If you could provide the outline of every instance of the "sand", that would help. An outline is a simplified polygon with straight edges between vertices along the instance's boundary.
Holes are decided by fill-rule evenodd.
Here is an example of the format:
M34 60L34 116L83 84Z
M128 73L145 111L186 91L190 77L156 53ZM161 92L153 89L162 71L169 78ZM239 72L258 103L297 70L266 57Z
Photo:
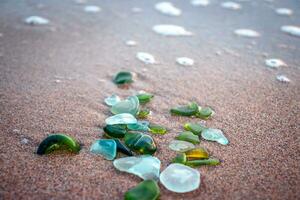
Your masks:
M240 11L231 11L223 9L216 3L204 8L195 8L186 2L178 0L172 2L184 12L181 17L171 17L160 14L152 7L156 1L138 0L115 1L110 0L96 1L89 0L89 4L101 6L102 10L98 14L84 13L83 6L70 1L2 0L0 6L0 98L0 199L122 199L124 193L141 181L138 177L116 171L111 162L89 153L89 147L95 139L102 138L104 121L110 115L109 108L103 103L104 98L114 93L124 97L134 94L141 89L152 93L156 96L147 106L154 112L149 121L169 127L169 133L163 136L154 136L158 149L155 155L162 161L162 170L168 165L176 153L167 148L169 143L181 130L184 122L199 122L198 119L170 116L169 109L173 106L186 103L193 100L204 106L211 106L217 114L206 122L206 126L222 129L230 142L227 147L202 140L201 145L207 148L212 155L223 160L222 164L216 167L201 167L197 169L201 172L201 186L198 190L185 194L178 194L167 191L160 183L161 200L190 199L297 199L300 195L300 150L299 146L300 76L299 70L300 54L300 39L280 32L280 26L290 24L299 25L300 20L299 4L292 0L270 3L259 0L241 3L244 8ZM79 155L65 153L46 156L35 155L38 145L51 132L64 132L78 139L84 145ZM168 23L184 26L196 34L190 37L169 38L158 35L151 31L152 25ZM129 89L120 89L111 82L112 76L120 70L128 70L137 73L136 79ZM34 27L24 24L22 20L30 15L38 15L49 19L51 24L41 27ZM252 39L238 37L232 32L239 28L251 28L261 33L261 37ZM267 68L263 63L266 58L282 58L289 66L275 70ZM146 65L135 58L135 54L140 51L151 53L159 62L155 65ZM278 7L292 8L295 12L292 17L278 16L273 10ZM189 57L195 60L194 66L186 67L176 64L176 57ZM285 74L292 80L288 85L276 80L276 74ZM124 44L128 40L138 41L138 46L129 47ZM144 10L140 13L130 12L132 7L139 7ZM29 142L24 144L24 137Z

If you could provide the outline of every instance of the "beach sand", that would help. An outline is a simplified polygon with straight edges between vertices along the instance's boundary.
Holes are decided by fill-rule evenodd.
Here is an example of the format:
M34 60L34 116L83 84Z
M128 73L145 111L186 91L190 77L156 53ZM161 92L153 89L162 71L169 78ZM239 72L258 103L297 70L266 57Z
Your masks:
M139 0L90 0L88 4L101 6L101 12L92 14L83 11L84 5L77 4L73 1L1 0L0 6L0 99L0 199L122 199L125 192L142 181L138 177L117 171L111 162L89 153L89 148L93 141L102 137L104 121L110 114L109 109L104 103L104 98L114 93L124 98L141 90L153 93L155 97L147 106L153 112L148 121L166 126L169 130L168 134L161 136L153 136L159 148L155 154L162 162L161 170L165 169L176 154L168 148L169 142L183 130L182 125L187 122L199 122L198 119L171 116L169 112L171 107L196 100L200 105L212 107L216 113L212 119L205 122L206 126L222 129L231 143L226 147L212 142L202 141L201 146L207 147L211 155L222 160L222 164L215 167L197 167L201 174L201 185L199 189L185 194L177 194L169 191L160 184L161 200L191 199L297 199L300 195L300 143L299 139L300 109L300 75L299 71L300 55L300 38L290 36L280 31L281 25L300 25L300 6L298 1L289 0L269 2L258 0L247 2L240 2L244 8L239 11L230 11L220 7L218 1L206 7L193 7L186 1L171 1L184 12L181 17L173 17L165 16L153 9L155 1ZM57 153L47 156L39 156L35 153L40 142L49 134L56 132L63 132L78 139L84 145L79 154ZM157 24L174 24L182 26L195 34L190 37L165 37L152 32L152 26ZM127 89L118 88L111 80L114 74L121 70L133 71L137 75L133 84ZM30 15L38 15L49 19L51 24L44 26L29 26L22 21ZM239 28L251 28L261 33L261 37L252 39L235 36L232 31ZM134 57L139 51L151 53L159 64L146 65ZM289 66L276 69L268 69L264 63L266 58L279 58L285 61ZM176 58L184 56L194 58L195 66L185 67L175 63ZM292 8L295 12L291 17L278 16L273 10L278 7ZM284 74L291 79L291 83L283 83L276 80L277 74ZM138 41L138 46L129 47L124 44L128 40ZM143 9L142 13L135 13L130 10L135 6Z

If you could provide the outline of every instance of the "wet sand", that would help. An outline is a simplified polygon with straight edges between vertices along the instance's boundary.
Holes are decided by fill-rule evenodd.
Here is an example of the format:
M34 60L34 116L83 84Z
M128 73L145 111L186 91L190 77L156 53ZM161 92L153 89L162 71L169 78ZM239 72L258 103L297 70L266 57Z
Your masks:
M201 145L209 149L210 154L224 161L219 166L197 168L201 173L201 186L198 190L184 194L178 194L167 191L160 183L161 199L297 199L300 195L300 150L299 146L300 76L299 70L300 56L300 38L290 36L279 31L282 25L300 25L300 8L299 1L294 0L267 2L259 0L248 2L240 2L244 8L238 12L222 9L217 1L205 8L193 7L187 2L177 0L172 2L183 11L183 15L179 17L164 16L153 9L155 1L139 0L114 0L88 1L93 5L98 5L102 8L101 12L94 14L85 13L83 9L84 5L78 5L73 1L1 0L0 6L0 97L0 199L121 199L126 191L140 182L138 177L116 171L111 162L89 153L89 148L94 140L102 137L104 121L110 114L109 109L103 102L104 98L114 93L124 97L142 90L154 93L155 97L147 106L154 112L148 121L164 125L170 129L169 133L163 136L154 136L158 149L155 155L162 161L163 170L176 154L168 148L169 142L181 131L185 122L200 122L196 119L170 116L169 109L173 106L194 100L204 106L210 106L217 112L213 119L206 122L207 126L222 129L230 142L227 147L202 140ZM44 156L37 156L35 152L40 141L51 132L64 132L77 138L84 146L79 155L71 155L67 153ZM169 23L183 26L196 34L191 37L174 37L168 38L155 34L151 29L154 24ZM120 70L128 70L137 73L136 80L128 90L117 88L111 81L112 76ZM51 24L40 27L34 27L24 24L22 20L30 15L37 15L51 19ZM238 37L232 32L239 28L250 28L262 33L261 37L253 39ZM284 60L290 66L277 69L269 69L264 64L267 55ZM153 65L146 65L136 59L135 54L139 51L144 51L154 55L159 64ZM183 67L175 63L175 59L182 56L195 59L195 66ZM290 17L277 16L273 9L278 7L287 7L294 10L294 15ZM276 74L285 74L292 80L287 85L276 80ZM136 47L125 46L125 40L134 40L139 43ZM144 10L140 13L130 12L132 7L139 7ZM24 138L29 139L27 144L21 143Z

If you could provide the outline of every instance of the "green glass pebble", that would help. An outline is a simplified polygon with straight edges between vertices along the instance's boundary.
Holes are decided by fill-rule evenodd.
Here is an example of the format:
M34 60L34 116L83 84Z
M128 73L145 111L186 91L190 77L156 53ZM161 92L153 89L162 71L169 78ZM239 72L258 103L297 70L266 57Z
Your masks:
M118 139L114 139L116 143L117 147L117 151L122 153L128 156L133 156L133 152L127 147Z
M80 150L80 145L75 139L71 137L61 133L56 133L58 134L54 134L50 135L43 140L40 144L37 151L37 154L41 155L50 153L56 150L67 150L71 152L78 153Z
M118 114L107 118L105 121L107 125L124 124L136 124L137 122L136 118L131 114L127 113L121 113L123 114Z
M109 160L113 160L116 156L117 150L117 145L115 141L116 140L110 139L99 139L101 140L96 140L92 145L90 149L90 150L92 153L102 155L105 159Z
M203 159L187 161L185 164L186 165L193 167L195 167L203 165L212 165L210 166L218 165L220 164L220 160L218 159L211 158L207 159Z
M168 130L164 127L159 125L154 124L150 124L149 127L149 131L154 134L160 134L162 135L166 133L167 131Z
M122 101L119 102L113 106L112 105L111 112L114 114L129 113L133 115L134 116L138 113L139 109L139 101L137 97L135 96L131 96L126 99Z
M183 132L175 138L178 140L181 140L193 143L194 144L199 144L200 142L199 137L191 132L189 131L185 131Z
M110 137L115 138L123 138L125 135L127 131L126 129L126 125L121 124L118 124L114 125L106 125L103 129L106 134Z
M150 110L148 109L144 109L140 110L138 114L137 113L137 117L140 119L144 119L148 117L147 116L150 114Z
M185 124L184 125L184 129L188 131L190 131L196 135L200 135L203 130L207 128L199 124L193 123L187 123Z
M157 149L154 141L152 137L148 135L138 132L129 132L125 134L125 136L124 140L126 145L132 150L138 152L142 154L149 154L151 155L155 153L156 149Z
M111 96L104 99L106 100L104 100L107 105L109 106L113 106L119 102L121 101L120 97L114 94Z
M195 115L198 111L198 104L194 102L193 102L189 104L188 105L176 107L171 109L170 112L175 115L187 116L191 116Z
M132 75L130 72L124 71L120 71L122 72L117 73L113 79L113 82L118 85L125 84L127 84L133 82Z
M215 141L223 145L227 145L229 143L228 139L224 136L223 132L219 129L208 128L204 130L203 130L201 134L202 138L206 139L204 140Z
M127 127L128 129L134 131L138 131L147 132L149 130L148 125L149 127L149 122L147 121L139 121L135 124L128 124Z
M185 153L181 153L177 155L172 161L172 163L176 163L185 164L187 160L186 155Z
M169 148L175 151L182 152L182 153L195 148L195 145L189 142L180 140L172 140L169 145Z
M139 100L140 103L143 104L150 102L150 100L155 96L153 94L147 93L140 93L142 94L138 94L136 95Z
M211 117L213 115L214 111L209 107L205 107L203 108L199 108L199 110L196 114L195 116L202 119L207 119Z
M156 182L152 180L145 180L137 185L136 187L132 188L125 193L124 199L127 200L155 200L159 198L160 192L159 188Z

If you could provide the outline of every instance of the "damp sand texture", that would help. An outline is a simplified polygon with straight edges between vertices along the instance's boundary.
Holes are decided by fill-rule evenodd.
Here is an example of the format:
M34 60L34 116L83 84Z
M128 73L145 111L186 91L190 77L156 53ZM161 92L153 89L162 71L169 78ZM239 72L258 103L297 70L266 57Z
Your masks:
M146 106L153 112L148 121L168 127L169 131L163 136L153 135L158 150L154 155L161 160L161 172L165 169L177 154L167 146L182 131L185 122L196 123L200 120L170 115L169 108L195 101L201 105L211 107L216 113L211 120L206 120L206 126L221 129L231 143L226 146L202 140L200 144L223 162L219 165L211 167L203 166L196 168L201 174L201 186L197 190L182 194L173 193L159 183L162 200L197 199L297 199L300 195L300 150L299 145L300 81L300 37L281 31L282 26L300 26L300 4L295 0L277 1L235 1L242 5L240 10L225 9L221 6L222 0L211 1L206 7L194 6L188 1L173 0L172 4L182 12L180 16L171 16L160 13L155 8L156 1L141 0L103 1L67 1L1 0L0 6L0 199L122 199L126 191L140 183L139 177L126 173L121 173L114 168L112 162L91 154L89 148L95 140L102 138L105 119L111 115L109 109L103 102L106 97L117 94L123 99L142 90L153 93L156 97ZM56 132L64 133L75 138L83 145L79 154L59 153L42 156L35 154L39 144L48 134ZM166 24L181 26L194 34L186 36L166 36L153 32L152 26ZM118 71L134 72L134 82L127 88L118 88L111 79ZM147 52L155 57L156 64L146 64L135 57L138 52ZM265 59L275 58L283 60L288 66L271 69L265 65ZM24 20L31 16L39 16L50 21L46 25L27 25ZM250 29L259 33L259 37L244 37L233 33L239 29ZM187 57L195 60L192 66L179 65L175 60L180 57ZM291 17L276 14L276 8L287 8L293 10ZM91 5L100 7L99 12L85 12L84 8ZM289 78L290 82L280 82L276 78L280 74ZM126 46L128 40L136 41L136 46Z

